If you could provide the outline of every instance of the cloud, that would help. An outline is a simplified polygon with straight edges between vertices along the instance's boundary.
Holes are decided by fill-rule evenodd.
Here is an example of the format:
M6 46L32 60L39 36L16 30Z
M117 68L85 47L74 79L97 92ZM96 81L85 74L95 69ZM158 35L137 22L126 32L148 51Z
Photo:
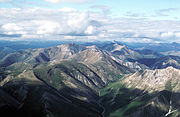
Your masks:
M23 39L24 38L36 38L34 37L41 38L45 38L51 35L53 37L56 35L64 35L79 36L83 36L97 34L98 30L95 26L99 23L96 21L91 20L88 12L80 12L75 9L74 9L66 7L61 9L55 10L38 8L22 9L18 8L4 9L2 8L0 11L1 22L0 23L0 33L7 34L21 34Z
M7 37L11 38L14 37L12 38L17 37L21 37L21 35L19 34L0 34L0 37Z
M60 9L59 10L59 11L66 12L76 12L77 10L73 8L65 7Z
M157 20L140 19L136 18L135 19L131 18L117 18L107 17L107 15L99 11L91 12L79 11L75 9L67 7L60 9L31 8L0 8L0 17L1 21L0 24L0 39L11 39L18 40L34 39L63 40L79 40L83 41L104 40L117 40L127 42L170 42L175 40L180 43L180 25L179 21Z
M162 34L161 32L161 37L164 38L171 38L175 36L176 35L172 32L163 32Z
M14 35L19 34L26 34L26 32L24 32L22 27L18 26L14 23L9 23L5 24L1 26L1 30L5 31L3 32L9 35L11 35L16 34Z
M10 2L12 0L0 0L0 2L4 3L2 2L6 3L4 2Z
M176 32L175 35L177 38L180 38L180 32Z
M22 30L22 28L18 26L14 23L8 23L1 26L3 27L0 27L6 31L17 31Z
M57 22L50 21L46 21L40 20L39 21L35 21L34 20L35 24L39 25L37 28L36 34L54 34L59 32L60 26Z
M70 3L87 3L89 1L87 0L44 0L51 3L67 3L65 2Z

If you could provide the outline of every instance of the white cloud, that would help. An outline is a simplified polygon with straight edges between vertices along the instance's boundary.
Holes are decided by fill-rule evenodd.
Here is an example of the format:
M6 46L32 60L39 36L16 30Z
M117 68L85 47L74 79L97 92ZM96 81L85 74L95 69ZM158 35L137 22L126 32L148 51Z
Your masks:
M13 31L11 30L15 31L22 30L22 28L18 26L14 23L6 23L8 24L4 24L2 27L2 29L4 29L6 31Z
M0 2L10 2L12 0L0 0Z
M69 7L65 7L60 9L59 10L59 11L64 12L76 12L77 10Z
M175 36L178 38L180 38L180 32L176 32L178 33L175 33Z
M95 27L91 25L90 26L89 25L85 31L85 33L91 35L95 33L96 33L97 30L96 27Z
M180 23L177 21L162 21L160 20L156 21L144 19L112 18L108 16L101 12L90 12L79 11L75 9L67 7L56 10L51 9L35 8L26 8L22 9L18 8L0 8L0 20L1 18L0 27L0 34L6 34L7 36L11 34L19 34L22 36L18 39L34 39L32 38L39 39L53 39L51 40L64 39L88 40L116 40L132 42L154 42L173 41L173 38L180 42ZM1 40L5 38L0 37ZM14 37L10 36L9 39ZM17 39L17 37L13 39Z
M89 1L87 0L44 0L51 3L61 3L65 2L72 3L85 3Z
M164 38L170 38L175 36L173 32L165 32L161 34L161 37Z
M8 35L17 34L26 34L26 32L24 32L22 27L18 26L14 23L8 23L6 24L5 24L1 26L1 30L3 30L5 34L10 34Z
M38 25L40 26L37 28L36 34L54 34L59 32L60 26L57 22L49 21L45 21L42 20L38 21L33 21Z

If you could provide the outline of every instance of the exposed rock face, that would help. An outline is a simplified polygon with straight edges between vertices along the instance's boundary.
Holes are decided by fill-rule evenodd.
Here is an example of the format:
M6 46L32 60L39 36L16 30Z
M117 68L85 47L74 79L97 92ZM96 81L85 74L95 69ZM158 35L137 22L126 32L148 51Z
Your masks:
M180 116L180 105L179 100L180 92L179 94L180 86L180 70L176 69L172 67L167 67L169 68L151 70L139 71L131 75L127 76L121 80L118 81L109 85L105 88L100 91L101 97L101 104L105 107L105 111L104 115L110 117L122 116L137 117L146 117L150 116L157 117L162 116L164 117L169 116L173 116L177 117Z
M127 47L127 46L115 43L111 43L106 45L105 45L101 48L103 49L113 53L113 54L118 55L122 60L125 56L125 58L137 59L137 57L142 56L137 52L128 48Z
M109 58L109 59L113 59L111 58L111 54L105 51L101 50L95 46L88 46L86 50L83 51L78 53L70 58L72 59L72 60L85 62L88 63L92 63L90 64L95 63L96 63L100 61L104 61Z
M147 69L149 68L145 65L141 64L137 62L137 59L144 58L145 55L143 53L143 55L136 51L128 48L127 46L115 43L109 43L111 44L107 44L100 48L102 49L112 53L114 55L116 55L115 59L123 65L124 65L136 71L137 70L142 70Z
M126 86L128 87L132 87L137 88L142 90L146 90L151 92L154 91L159 91L167 89L165 90L179 91L180 87L180 70L176 69L172 67L167 67L169 68L163 69L148 70L142 71L136 72L136 73L126 78L123 82L128 85Z
M138 71L148 69L150 68L145 65L137 62L121 61L120 62L121 64L128 67L129 68L133 69L134 71Z

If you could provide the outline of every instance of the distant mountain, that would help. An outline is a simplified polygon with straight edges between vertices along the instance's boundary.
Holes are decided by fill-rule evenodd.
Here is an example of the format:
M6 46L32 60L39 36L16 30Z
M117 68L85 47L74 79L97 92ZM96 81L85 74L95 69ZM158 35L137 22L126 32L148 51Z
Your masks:
M6 47L1 47L0 50L0 59L1 59L7 55L7 54L11 53L16 52L16 51L10 48Z
M152 59L154 58L148 59L144 58L146 59L139 59L138 61L139 63L147 65L149 68L154 69L161 69L166 68L170 66L174 67L175 68L180 69L180 58L179 56L175 56L169 55L171 56L166 56L158 58Z
M135 59L136 59L141 55L139 53L135 51L128 48L127 47L127 46L116 43L109 43L111 44L107 44L100 48L102 49L113 53L113 54L128 58Z
M31 67L32 68L40 64L45 63L51 62L52 63L57 63L63 60L75 61L88 63L90 64L94 64L101 63L106 65L106 63L109 63L109 65L115 68L120 67L124 67L125 69L121 69L121 71L127 69L129 69L119 63L118 62L115 57L111 55L111 53L106 52L97 48L98 47L92 46L86 46L74 44L64 44L56 47L46 48L34 49L30 49L9 54L1 60L0 61L0 67L8 67L12 69L14 68L18 68L22 70L26 69Z
M130 48L137 49L142 49L140 50L144 49L148 49L152 50L156 52L162 52L175 50L178 51L180 50L180 44L175 42L173 43L127 43L127 44Z
M17 63L21 63L25 64L25 67L28 63L32 66L38 64L47 62L55 60L62 60L66 59L76 53L85 49L85 47L80 45L70 44L64 44L66 45L61 45L56 47L46 48L35 49L31 49L19 51L15 53L12 53L8 55L1 60L0 61L0 66L5 67L10 66L14 64L15 64L16 68L18 66Z
M136 50L138 53L144 56L146 57L144 58L159 58L163 56L163 55L159 53L149 49L143 49L141 50Z
M153 52L149 50L140 51L136 51L128 48L127 46L115 43L111 43L105 44L99 49L98 47L94 46L87 46L71 43L67 44L63 44L59 46L47 48L34 49L22 50L15 53L11 53L5 57L1 60L0 61L0 66L6 67L9 66L13 67L15 63L16 67L23 63L30 63L30 65L28 64L24 65L24 67L28 66L28 67L32 66L32 67L45 62L55 61L68 60L72 59L78 61L82 61L87 62L88 60L92 62L92 61L95 62L102 58L107 58L112 59L117 62L136 71L137 70L147 69L148 67L139 63L140 62L136 61L142 58L156 58L160 56L158 53ZM97 52L94 51L96 50Z
M151 50L155 52L161 53L163 55L172 55L179 56L178 52L179 54L180 52L180 44L175 42L173 43L127 43L128 47L132 48L136 50L142 50L146 49Z
M125 45L120 44L116 43L111 43L107 44L101 47L101 49L105 50L112 53L112 54L117 56L119 62L124 65L134 70L140 70L149 68L147 66L142 64L137 61L139 59L143 58L147 58L151 57L156 58L157 56L153 54L155 53L150 52L152 53L145 53L133 50L129 48Z
M166 67L171 66L175 68L180 69L180 57L178 56L167 56L157 59L157 61L152 65L152 69L157 69L168 68Z
M0 40L0 59L1 59L7 55L8 54L23 50L28 49L35 49L42 48L46 48L54 46L57 46L63 43L64 43L66 42L50 41L4 41Z

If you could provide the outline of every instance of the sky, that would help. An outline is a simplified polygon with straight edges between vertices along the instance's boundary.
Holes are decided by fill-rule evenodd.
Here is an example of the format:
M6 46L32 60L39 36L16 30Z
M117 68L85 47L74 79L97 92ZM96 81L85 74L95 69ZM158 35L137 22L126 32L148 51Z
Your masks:
M180 0L0 0L0 40L11 40L16 41L27 40L63 40L86 41L104 41L108 40L112 41L115 40L125 42L153 43L168 42L180 42Z

